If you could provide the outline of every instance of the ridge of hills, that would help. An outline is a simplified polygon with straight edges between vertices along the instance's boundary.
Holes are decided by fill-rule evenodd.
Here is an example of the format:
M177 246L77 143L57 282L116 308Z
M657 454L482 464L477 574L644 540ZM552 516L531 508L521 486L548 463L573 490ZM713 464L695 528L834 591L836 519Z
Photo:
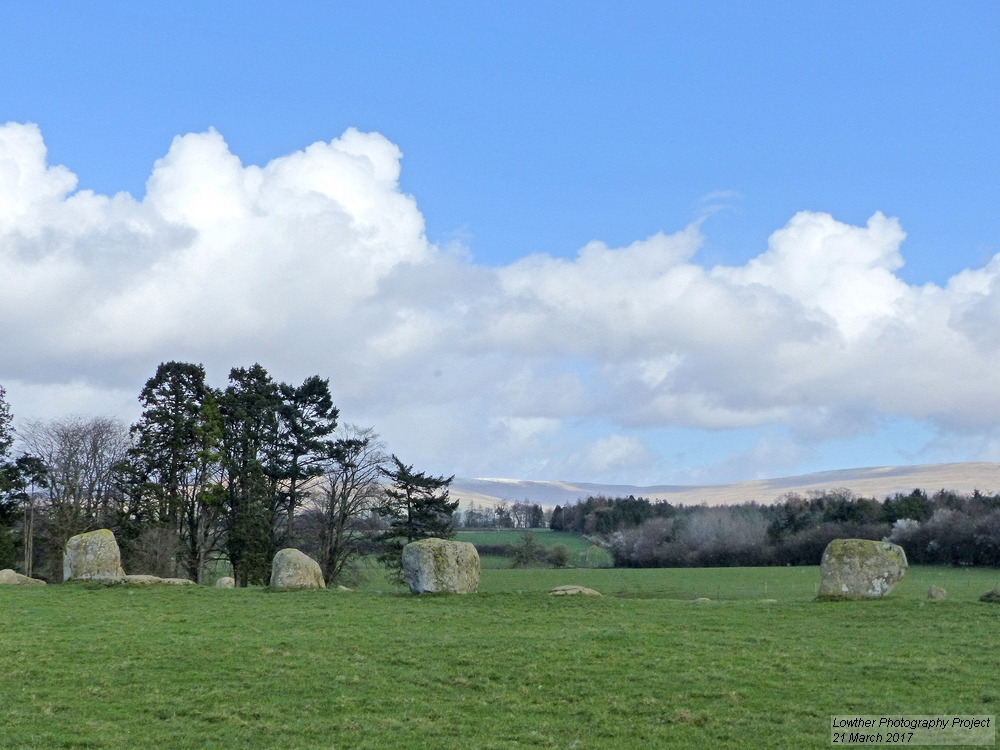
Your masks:
M525 501L547 506L571 504L592 495L615 497L631 495L685 505L729 505L752 501L762 504L772 504L789 492L803 494L845 488L860 496L882 498L899 493L906 494L918 487L931 494L942 489L965 493L978 489L985 493L1000 491L1000 462L967 462L902 466L889 466L834 470L780 478L750 480L724 484L642 486L559 481L490 478L454 479L450 495L465 507L472 503L491 505L504 501L509 503Z

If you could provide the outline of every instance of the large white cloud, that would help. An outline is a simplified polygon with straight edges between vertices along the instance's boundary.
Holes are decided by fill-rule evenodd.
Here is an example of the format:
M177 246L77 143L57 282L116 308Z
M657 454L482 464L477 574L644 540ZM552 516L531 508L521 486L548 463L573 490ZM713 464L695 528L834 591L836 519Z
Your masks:
M1000 291L1000 256L983 269L964 271L943 285L909 286L894 274L902 264L900 223L877 212L864 227L848 226L825 214L802 212L771 236L767 250L744 266L705 268L694 259L702 239L698 225L615 249L593 241L570 260L536 254L495 270L428 243L416 201L399 191L400 150L382 136L354 131L259 166L243 166L216 131L179 136L154 167L141 202L124 192L111 197L76 190L77 179L66 167L49 165L37 126L10 123L0 128L0 376L22 416L46 415L58 410L135 410L123 403L163 359L200 360L220 383L230 366L260 361L278 377L299 379L316 371L329 377L346 418L375 423L396 450L446 471L618 480L656 479L659 456L640 438L643 430L671 427L717 430L782 426L803 443L860 434L885 417L921 420L946 433L989 437L1000 416Z

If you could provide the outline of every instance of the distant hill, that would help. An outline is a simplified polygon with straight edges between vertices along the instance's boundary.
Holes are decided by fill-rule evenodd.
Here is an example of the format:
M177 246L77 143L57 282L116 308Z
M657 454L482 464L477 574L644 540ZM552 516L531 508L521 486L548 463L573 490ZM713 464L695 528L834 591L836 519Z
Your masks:
M859 495L879 498L920 488L930 493L945 489L968 493L976 489L985 492L1000 491L1000 464L984 462L961 463L848 469L815 473L798 476L714 485L663 485L653 486L613 485L560 481L500 479L454 479L451 491L452 498L461 500L463 508L472 501L491 505L499 501L515 502L527 500L545 506L564 505L591 495L620 496L631 495L689 505L726 505L752 501L769 505L788 492L806 493L846 487Z

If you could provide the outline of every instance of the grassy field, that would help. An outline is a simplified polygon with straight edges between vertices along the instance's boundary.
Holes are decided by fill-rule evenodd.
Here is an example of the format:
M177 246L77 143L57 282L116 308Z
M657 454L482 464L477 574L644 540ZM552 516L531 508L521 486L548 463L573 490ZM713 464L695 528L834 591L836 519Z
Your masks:
M532 529L531 531L543 547L549 548L558 544L563 544L569 552L571 565L575 567L591 567L600 568L611 567L613 563L611 556L607 551L594 545L581 534L573 532L557 531L546 529ZM477 545L514 545L525 534L525 530L503 529L505 530L463 530L456 533L455 540L467 542ZM481 555L481 562L483 569L502 569L511 567L511 559L499 556Z
M814 603L817 568L688 570L486 570L479 595L416 597L371 591L273 593L262 589L31 587L1 587L0 596L0 748L490 748L829 747L829 716L836 713L990 714L1000 705L1000 606L977 603L978 595L1000 582L1000 571L914 568L890 598L871 602ZM591 585L606 596L555 598L544 593L555 584ZM928 602L924 592L931 582L949 589L948 601Z

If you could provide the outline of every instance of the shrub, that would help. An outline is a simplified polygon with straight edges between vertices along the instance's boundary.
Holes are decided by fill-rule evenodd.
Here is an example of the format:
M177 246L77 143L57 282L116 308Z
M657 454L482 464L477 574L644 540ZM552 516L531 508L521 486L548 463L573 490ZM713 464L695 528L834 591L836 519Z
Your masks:
M563 568L567 566L570 558L568 548L563 544L559 543L550 548L548 552L548 560L551 565L557 568Z
M534 532L529 531L521 535L520 539L512 546L513 550L513 567L524 567L539 563L544 559L545 551Z

